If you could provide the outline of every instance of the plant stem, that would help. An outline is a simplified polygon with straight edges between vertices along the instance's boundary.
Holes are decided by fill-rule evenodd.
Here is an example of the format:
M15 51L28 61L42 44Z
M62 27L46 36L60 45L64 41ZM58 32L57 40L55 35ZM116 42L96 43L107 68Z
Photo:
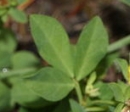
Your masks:
M93 101L90 105L99 104L106 104L111 105L115 105L115 102L107 100L97 100Z
M7 70L6 72L0 72L0 79L9 78L7 77L22 75L20 74L25 74L31 72L33 72L37 70L36 68L26 68L28 69L23 69L10 71Z
M105 109L107 108L95 107L88 107L84 110L87 112L99 112L107 110Z
M73 79L75 84L75 88L78 98L79 103L82 105L83 103L83 97L79 83L77 80Z
M129 43L130 45L130 36L128 36L124 38L110 45L109 44L108 51L106 52L110 53L115 51L123 47L124 46L128 45Z

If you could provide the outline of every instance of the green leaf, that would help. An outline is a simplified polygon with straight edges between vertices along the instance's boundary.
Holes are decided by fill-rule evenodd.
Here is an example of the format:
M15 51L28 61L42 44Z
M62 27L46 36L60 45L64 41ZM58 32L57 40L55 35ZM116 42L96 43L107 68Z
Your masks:
M11 65L11 58L12 54L8 52L4 51L0 51L0 60L1 58L0 63L0 70L6 68L10 67Z
M128 101L130 98L130 87L129 85L124 93L125 99L125 101Z
M128 73L129 75L128 70L128 64L126 60L122 59L116 59L115 63L116 61L116 63L120 68L123 74L124 78L128 81L129 81L129 78Z
M118 83L118 84L122 90L122 91L125 95L125 92L129 85L119 80Z
M107 54L101 61L98 65L96 69L96 73L98 74L98 78L104 78L104 76L105 76L107 72L109 67L113 64L114 60L118 58L119 57L119 53L118 52L114 52L116 53Z
M85 112L85 111L82 106L81 106L75 101L71 99L69 100L70 102L70 104L72 112Z
M114 111L115 112L123 112L121 111L124 105L123 103L119 103Z
M94 85L94 87L99 89L99 91L98 91L100 95L99 96L100 99L105 100L111 100L113 97L113 93L111 89L109 88L108 84L102 82L98 82L98 83ZM107 93L107 94L106 95L106 93Z
M113 92L114 96L116 101L123 102L125 101L124 95L122 90L118 84L114 83L110 83L109 86Z
M23 81L19 79L18 83L13 86L12 91L12 98L14 102L16 102L21 105L26 107L35 108L43 107L48 105L49 104L51 103L47 101L37 95L30 90L32 89L30 89L25 85Z
M1 81L0 84L0 112L4 112L11 109L11 99L10 90L7 86L6 88L6 84L5 86Z
M125 4L130 6L130 0L120 0L121 2Z
M2 51L13 52L16 48L17 45L15 37L12 31L11 31L7 29L1 29L0 32L0 51Z
M33 91L40 96L47 100L52 101L57 101L62 99L67 96L70 91L74 88L74 84L72 80L68 77L67 77L65 73L53 68L47 67L42 69L38 72L37 72L35 76L27 80L29 81L26 83L31 89Z
M31 25L31 32L33 36L35 42L37 46L39 52L42 57L50 64L56 68L57 68L65 72L70 76L72 77L74 76L73 69L73 63L72 59L70 46L68 37L66 33L60 23L56 20L50 17L46 16L36 15L32 15L30 19Z
M83 30L78 41L77 46L77 53L76 57L75 70L76 77L79 81L80 80L86 76L91 72L92 72L97 65L105 55L107 51L108 43L108 36L106 31L100 18L99 17L95 17L95 18L91 20L88 24Z
M77 50L76 45L71 44L71 50L73 58L73 59L74 64L76 60L75 59Z
M16 22L25 23L27 22L27 18L24 12L19 10L15 8L11 8L9 11L9 14Z
M28 68L31 67L29 68L34 67L39 67L40 63L39 59L32 53L27 51L22 51L15 53L12 57L12 63L13 69L19 69Z

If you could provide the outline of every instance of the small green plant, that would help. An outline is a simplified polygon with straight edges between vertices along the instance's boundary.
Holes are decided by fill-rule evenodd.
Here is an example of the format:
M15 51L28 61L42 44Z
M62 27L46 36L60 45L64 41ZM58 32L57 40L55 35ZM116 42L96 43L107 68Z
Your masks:
M18 8L16 7L27 0L1 0L0 3L0 22L3 21L1 22L6 22L10 16L11 18L12 16L12 20L13 18L16 22L25 23L27 22L27 18L24 12L20 10L16 9Z
M98 17L93 18L84 28L81 33L78 41L76 45L70 44L68 36L61 24L55 19L47 16L39 15L30 15L30 24L31 32L39 53L42 58L48 62L49 66L43 67L39 59L32 53L25 51L21 51L15 52L16 43L9 33L3 33L4 30L7 32L6 30L2 28L0 33L4 37L9 39L5 40L1 37L0 46L0 59L2 59L0 62L0 111L3 112L10 111L16 108L17 112L125 112L129 111L129 101L130 97L129 93L130 89L129 88L130 78L128 69L128 65L126 61L121 59L117 59L119 53L112 53L115 51L125 45L129 43L130 39L129 36L111 45L108 44L108 36L105 28L100 18ZM110 66L116 58L116 63L120 68L123 73L125 80L126 78L127 83L120 81L116 83L106 83L101 80L109 66ZM16 107L16 103L18 106L18 110Z
M56 20L46 16L34 15L32 15L30 20L31 24L31 31L40 54L51 66L52 67L45 67L38 72L37 72L35 76L27 80L27 86L37 94L47 100L52 101L58 101L64 98L74 89L75 89L79 103L85 105L86 99L84 99L82 91L80 85L80 81L90 74L96 67L97 65L106 54L107 53L108 41L108 37L105 29L99 17L95 17L83 30L80 36L79 40L76 45L70 45L67 34L66 33L62 27ZM39 89L40 86L44 87L43 89ZM73 100L72 102L72 106L73 104Z

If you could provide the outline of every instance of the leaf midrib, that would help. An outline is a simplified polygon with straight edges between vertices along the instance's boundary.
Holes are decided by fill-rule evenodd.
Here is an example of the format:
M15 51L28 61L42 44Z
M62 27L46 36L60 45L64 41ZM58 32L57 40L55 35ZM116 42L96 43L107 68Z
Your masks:
M68 72L70 75L68 75L72 77L71 75L71 73L72 75L71 70L69 70L69 68L65 63L63 59L60 55L58 55L56 54L58 53L57 49L54 49L55 47L52 43L51 45L52 42L51 41L47 41L52 47L52 48L54 51L54 52L56 55L57 56L58 56L58 60L59 59L62 65L63 67L64 65L64 67ZM34 18L34 22L36 23L38 23L34 25L38 26L43 35L44 35L46 39L47 40L49 40L49 38L46 38L47 36L46 37L45 33L43 33L44 32L40 29L42 29L41 25L36 25L39 24L39 22L36 22Z
M89 43L89 44L86 51L84 57L83 55L82 59L83 57L82 62L83 63L78 71L78 73L77 73L79 77L77 77L79 80L80 75L78 74L81 73L82 69L83 69L86 62L84 61L87 57L86 54L88 54L88 50L90 49L90 45L94 43ZM94 30L93 29L93 33L91 33L90 37L93 37L95 34L96 30ZM96 26L96 28L98 23L97 20L94 26ZM90 38L90 42L92 39L93 38ZM94 27L92 28L94 29Z

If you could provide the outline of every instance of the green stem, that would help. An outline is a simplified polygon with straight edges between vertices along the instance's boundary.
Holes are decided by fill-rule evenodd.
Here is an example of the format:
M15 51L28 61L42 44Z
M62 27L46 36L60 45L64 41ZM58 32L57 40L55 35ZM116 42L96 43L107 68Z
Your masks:
M33 72L37 70L36 68L28 68L26 69L15 70L4 72L0 72L0 79L9 78L7 77L15 76L28 73L31 72Z
M84 110L87 112L97 112L106 111L106 108L96 107L88 107Z
M83 103L83 97L80 86L77 80L73 79L75 84L75 88L78 98L79 103L82 105Z
M128 36L124 38L110 45L109 45L108 49L108 53L114 52L115 51L123 47L124 46L128 45L129 43L130 45L130 36Z
M115 102L106 100L97 100L93 101L90 105L99 104L106 104L111 105L115 105Z

